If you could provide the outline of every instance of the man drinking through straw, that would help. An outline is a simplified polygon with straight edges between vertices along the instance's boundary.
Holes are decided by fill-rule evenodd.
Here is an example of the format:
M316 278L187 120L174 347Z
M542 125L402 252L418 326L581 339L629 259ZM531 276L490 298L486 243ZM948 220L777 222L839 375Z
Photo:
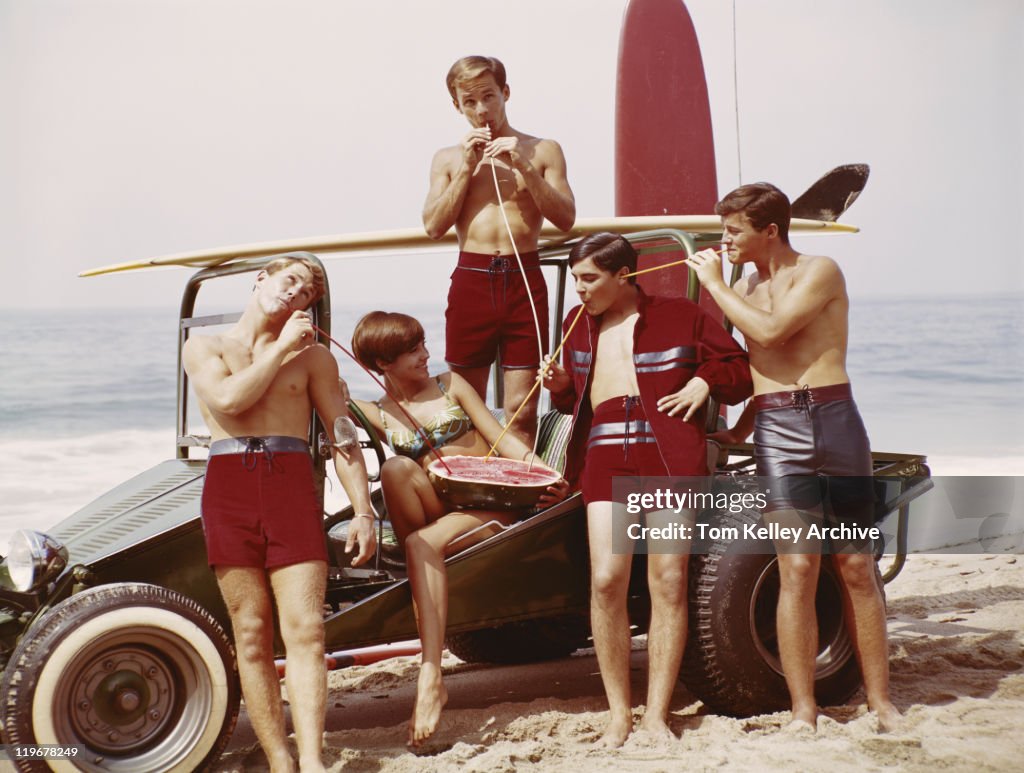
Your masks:
M723 281L720 257L712 250L700 251L688 261L709 293L747 341L754 382L754 439L758 475L770 478L765 520L800 528L824 518L859 523L873 520L872 460L867 434L853 397L846 365L849 301L842 271L832 258L801 254L789 244L790 200L770 183L753 183L730 192L715 207L723 222L723 239L731 264L753 263L755 271L731 288ZM777 628L780 657L792 704L791 730L815 731L818 712L814 692L818 637L815 596L821 561L821 543L816 541L793 550L777 545L780 579ZM832 545L832 557L843 588L845 620L863 673L869 708L876 713L882 731L899 727L901 717L890 700L885 608L870 542ZM742 424L749 426L749 409Z
M320 771L326 700L323 614L327 568L322 505L316 494L307 436L311 410L314 406L329 435L333 435L334 420L348 412L335 359L325 347L317 344L307 308L321 298L325 285L321 267L306 259L286 257L270 262L258 276L242 316L234 326L220 335L190 337L183 350L184 365L212 437L201 506L208 557L230 616L246 710L273 772L295 770L286 742L284 714L279 680L273 659L273 605L276 601L287 658L286 677L301 771ZM359 546L353 564L363 563L373 554L376 542L365 466L359 448L334 451L335 470L356 511L346 550Z
M583 306L566 316L563 365L549 363L542 378L559 410L573 414L565 477L579 479L586 508L591 566L591 615L593 638L611 715L600 743L610 747L622 746L632 729L629 677L630 634L626 600L633 552L613 552L613 524L625 521L613 500L612 479L618 476L704 476L708 474L704 425L708 395L732 404L752 393L746 354L718 323L689 300L648 296L636 283L637 254L628 240L615 233L599 233L586 237L572 248L568 259ZM651 616L648 638L650 672L643 730L661 739L673 738L666 719L685 644L688 549L684 540L674 552L648 554L648 584L651 597ZM693 511L681 512L692 528Z
M446 316L446 361L485 399L489 367L498 355L504 373L504 409L509 417L526 399L548 335L547 292L536 251L542 222L546 218L561 230L570 230L575 220L575 202L567 180L565 159L558 142L529 135L510 127L505 109L510 93L503 64L493 57L467 56L454 63L447 76L447 86L456 110L465 116L472 128L458 144L436 152L430 170L430 186L422 216L428 236L439 240L454 224L461 250L450 288ZM536 433L536 397L520 411L512 430L530 446Z

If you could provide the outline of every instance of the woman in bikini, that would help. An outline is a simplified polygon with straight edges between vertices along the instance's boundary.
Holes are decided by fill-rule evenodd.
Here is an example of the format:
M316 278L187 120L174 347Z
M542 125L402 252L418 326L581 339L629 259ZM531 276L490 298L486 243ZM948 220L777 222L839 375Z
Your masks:
M440 666L446 624L448 597L444 560L448 546L464 533L495 520L507 526L522 517L522 511L457 510L439 498L424 471L434 457L420 432L408 421L394 399L416 420L439 455L485 456L503 429L473 388L460 376L449 371L435 377L430 375L423 328L417 320L404 314L375 311L364 316L353 331L352 350L363 365L383 376L389 393L373 403L353 400L396 455L386 461L380 473L385 502L397 538L404 547L422 647L422 660L413 715L409 725L408 743L416 747L434 732L447 697ZM496 449L502 457L529 461L533 456L531 449L511 433L504 434ZM570 486L561 479L537 503L544 507L567 497Z

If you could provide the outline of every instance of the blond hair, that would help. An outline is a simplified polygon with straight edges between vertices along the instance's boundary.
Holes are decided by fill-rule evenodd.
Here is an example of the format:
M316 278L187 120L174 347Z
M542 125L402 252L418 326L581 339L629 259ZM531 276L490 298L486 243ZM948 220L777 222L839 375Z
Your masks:
M456 91L457 87L488 73L492 75L499 89L503 90L506 85L506 73L504 65L497 58L478 55L472 55L461 58L454 63L448 72L446 79L446 83L451 96L454 101L459 102Z
M306 257L286 255L270 262L263 269L268 275L272 275L296 263L300 264L308 269L312 277L312 289L313 295L308 306L314 305L325 295L326 281L322 267Z

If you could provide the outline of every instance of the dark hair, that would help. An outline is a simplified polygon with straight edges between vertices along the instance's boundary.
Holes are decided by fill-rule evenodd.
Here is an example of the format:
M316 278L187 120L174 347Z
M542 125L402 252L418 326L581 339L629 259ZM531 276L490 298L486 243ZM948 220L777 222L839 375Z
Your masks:
M295 256L285 256L276 259L267 264L263 269L268 275L272 275L294 264L300 264L309 270L312 277L312 289L313 295L308 306L310 307L317 303L323 296L325 292L325 277L323 268L307 258Z
M633 245L622 235L609 232L599 232L585 237L571 248L568 259L571 268L580 262L589 258L601 269L614 274L625 266L631 273L636 272L638 257ZM629 277L629 283L636 283L636 277Z
M782 243L789 245L788 235L791 216L790 202L784 193L775 186L765 181L741 186L727 194L715 207L716 214L723 216L741 212L746 215L755 229L761 231L774 222L777 226Z
M504 65L497 58L477 55L471 55L459 59L451 67L446 77L446 83L451 96L454 101L458 102L456 90L458 86L475 79L486 73L491 73L499 89L503 90L506 85L506 73Z
M353 332L352 341L353 352L361 364L379 374L383 373L378 362L391 363L401 355L412 350L420 343L424 341L425 334L421 323L411 316L395 312L373 311L361 317Z

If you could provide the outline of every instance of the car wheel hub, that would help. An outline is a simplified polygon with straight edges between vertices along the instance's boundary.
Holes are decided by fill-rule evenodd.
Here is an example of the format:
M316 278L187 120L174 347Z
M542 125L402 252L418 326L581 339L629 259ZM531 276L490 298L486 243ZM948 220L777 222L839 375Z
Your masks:
M162 659L152 652L142 648L123 647L105 653L86 664L76 685L71 720L77 734L98 751L113 754L121 754L144 745L161 735L172 714L176 692L173 676Z

